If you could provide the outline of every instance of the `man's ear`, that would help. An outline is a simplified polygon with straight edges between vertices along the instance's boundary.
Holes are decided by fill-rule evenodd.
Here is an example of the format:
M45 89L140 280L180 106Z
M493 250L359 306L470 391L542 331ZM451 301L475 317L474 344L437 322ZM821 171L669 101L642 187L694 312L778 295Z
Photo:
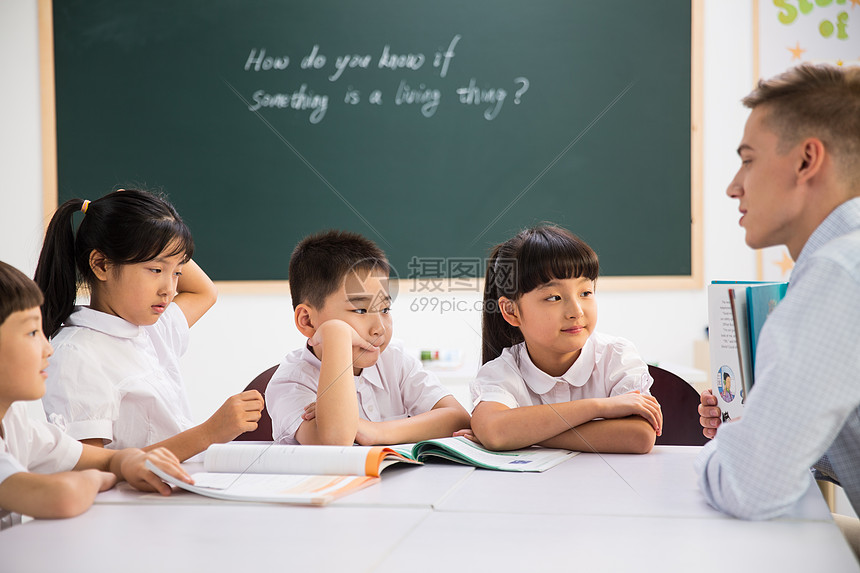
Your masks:
M514 301L511 300L506 297L500 297L498 301L499 310L502 314L504 320L513 326L518 327L520 326L520 321L518 317L518 310Z
M312 338L314 335L317 327L316 320L316 311L309 305L302 303L297 306L294 313L295 323L299 331L307 338Z
M823 165L826 153L827 153L823 142L817 138L808 138L800 144L800 159L796 171L796 175L799 183L806 183L812 178L819 173Z
M104 254L95 249L91 251L89 258L89 265L97 280L104 282L108 279L108 272L112 266Z

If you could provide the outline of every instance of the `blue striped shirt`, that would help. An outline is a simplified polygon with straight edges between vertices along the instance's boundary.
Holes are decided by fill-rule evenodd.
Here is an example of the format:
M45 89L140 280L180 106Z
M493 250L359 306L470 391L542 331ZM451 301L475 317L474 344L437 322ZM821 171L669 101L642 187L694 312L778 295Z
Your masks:
M841 204L820 224L804 246L794 268L786 296L765 323L757 349L755 369L756 384L747 401L742 419L720 426L716 438L706 445L695 463L702 491L712 506L734 516L749 519L766 519L786 513L803 495L809 484L809 468L813 466L842 485L854 509L860 514L860 197Z

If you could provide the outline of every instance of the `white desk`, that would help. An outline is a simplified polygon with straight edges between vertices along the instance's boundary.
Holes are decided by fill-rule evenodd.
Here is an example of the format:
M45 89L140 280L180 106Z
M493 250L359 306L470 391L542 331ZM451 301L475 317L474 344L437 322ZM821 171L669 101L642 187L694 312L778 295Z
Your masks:
M544 473L510 475L503 472L476 471L436 508L443 511L508 512L513 513L661 517L724 518L722 514L709 506L699 490L693 464L700 447L658 446L649 455L580 454L563 464ZM832 521L831 516L811 478L810 489L790 516L809 520Z
M79 518L55 521L37 520L0 533L0 571L11 573L49 571L215 571L238 570L269 571L544 571L548 570L696 572L719 571L860 571L814 486L789 518L765 522L746 522L729 518L708 507L698 491L691 465L698 448L660 447L647 456L599 456L584 453L542 474L527 475L485 471L446 463L387 469L380 483L322 508L220 502L188 493L163 498L123 488L101 494L93 508Z

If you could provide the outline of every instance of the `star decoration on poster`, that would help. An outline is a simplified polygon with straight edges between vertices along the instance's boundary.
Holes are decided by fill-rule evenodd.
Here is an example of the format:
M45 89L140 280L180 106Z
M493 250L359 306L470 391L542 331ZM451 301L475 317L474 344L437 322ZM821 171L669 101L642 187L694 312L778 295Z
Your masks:
M802 60L802 55L807 49L801 48L798 40L795 47L791 49L791 47L787 48L792 54L792 61L797 60Z

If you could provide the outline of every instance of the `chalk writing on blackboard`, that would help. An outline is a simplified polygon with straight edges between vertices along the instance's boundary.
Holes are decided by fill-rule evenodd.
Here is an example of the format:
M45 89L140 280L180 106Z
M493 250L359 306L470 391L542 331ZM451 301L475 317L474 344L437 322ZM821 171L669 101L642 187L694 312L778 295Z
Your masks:
M490 85L469 72L462 78L449 77L462 36L458 34L452 37L447 47L428 54L418 51L401 50L387 43L382 44L378 53L343 53L331 57L316 43L303 54L272 53L264 46L250 48L242 69L250 74L290 71L297 84L288 91L272 93L264 89L255 90L249 95L248 108L252 113L264 108L306 112L310 124L318 124L323 121L330 106L337 102L351 107L363 104L379 106L388 104L403 108L414 107L424 118L433 118L445 99L455 105L475 107L488 122L498 117L512 93L513 105L520 105L531 84L526 76L517 76L506 86ZM378 86L362 84L361 72L371 69L406 74L432 68L431 76L425 73L419 78L401 77L396 89L387 92ZM323 70L329 73L323 86L312 85L311 80L300 75L304 70ZM343 79L347 82L342 92L332 93L333 86ZM439 83L431 85L431 79Z

